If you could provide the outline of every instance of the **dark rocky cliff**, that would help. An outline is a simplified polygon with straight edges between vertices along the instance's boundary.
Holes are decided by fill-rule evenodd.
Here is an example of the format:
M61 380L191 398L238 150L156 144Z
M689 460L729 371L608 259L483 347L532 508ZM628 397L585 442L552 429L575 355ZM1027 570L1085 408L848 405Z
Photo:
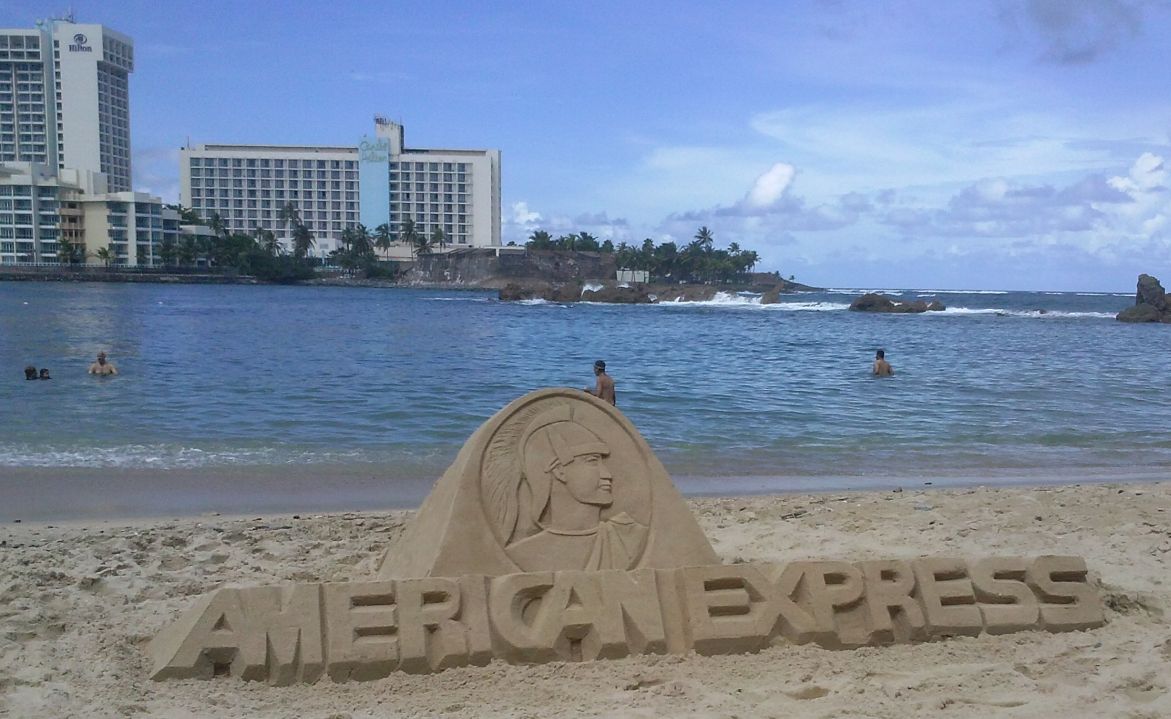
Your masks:
M403 282L407 284L434 284L438 283L499 288L511 282L522 280L534 280L555 283L613 278L617 270L614 255L610 253L550 251L527 251L522 248L501 248L499 255L492 249L479 249L421 256L405 273Z

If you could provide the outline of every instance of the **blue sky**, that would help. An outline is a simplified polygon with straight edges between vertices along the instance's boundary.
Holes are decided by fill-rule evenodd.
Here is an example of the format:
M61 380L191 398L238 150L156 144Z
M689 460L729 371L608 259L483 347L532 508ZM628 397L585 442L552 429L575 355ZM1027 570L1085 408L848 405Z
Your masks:
M72 5L78 21L105 24L135 38L137 68L130 81L135 186L174 201L178 195L178 148L185 142L355 144L379 112L405 124L407 146L497 148L502 150L504 238L520 241L538 227L556 234L582 230L617 241L688 241L701 224L711 228L720 247L734 241L761 254L761 266L821 286L1087 290L1130 290L1140 271L1171 278L1171 0L709 2L464 2L393 3L78 1ZM16 28L61 11L64 2L0 0L0 23Z

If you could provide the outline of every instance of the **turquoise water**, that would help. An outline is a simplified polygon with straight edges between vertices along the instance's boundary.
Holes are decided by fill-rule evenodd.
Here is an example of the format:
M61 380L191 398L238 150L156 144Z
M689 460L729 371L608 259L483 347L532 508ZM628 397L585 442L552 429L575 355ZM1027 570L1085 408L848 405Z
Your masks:
M345 475L348 467L371 466L389 487L436 478L479 424L506 403L533 388L592 384L591 362L604 357L617 381L620 408L632 419L673 475L715 492L721 486L696 480L722 477L734 491L827 485L846 477L861 485L905 478L986 480L1163 472L1171 467L1167 406L1171 403L1171 327L1118 324L1112 315L1133 302L1133 293L962 293L908 290L902 297L938 296L949 311L909 316L859 314L844 307L866 287L793 295L770 307L749 296L723 296L713 302L659 306L500 304L491 293L314 287L82 284L0 282L0 492L5 474L28 468L83 468L97 473L136 470L251 468ZM122 376L101 380L85 374L97 350L106 349ZM884 347L897 374L877 380L868 371L876 347ZM51 368L52 382L25 382L21 369L28 363Z

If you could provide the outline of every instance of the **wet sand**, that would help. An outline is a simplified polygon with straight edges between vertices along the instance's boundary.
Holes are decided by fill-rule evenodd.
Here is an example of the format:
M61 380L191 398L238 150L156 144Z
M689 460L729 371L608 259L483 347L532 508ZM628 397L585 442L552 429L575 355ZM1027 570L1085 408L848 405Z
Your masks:
M669 656L528 667L500 663L424 676L398 674L375 682L273 688L237 680L152 682L144 643L203 593L223 585L359 579L372 576L377 560L412 514L408 511L346 514L216 516L128 521L82 520L60 523L7 522L0 527L0 714L16 717L415 717L681 716L704 717L1128 717L1142 719L1171 716L1171 483L1072 485L1004 488L912 489L907 490L692 499L690 505L723 561L772 561L1010 555L1075 554L1084 556L1106 604L1106 627L1061 635L1036 632L946 640L919 645L834 651L811 646L778 646L753 655L715 657Z

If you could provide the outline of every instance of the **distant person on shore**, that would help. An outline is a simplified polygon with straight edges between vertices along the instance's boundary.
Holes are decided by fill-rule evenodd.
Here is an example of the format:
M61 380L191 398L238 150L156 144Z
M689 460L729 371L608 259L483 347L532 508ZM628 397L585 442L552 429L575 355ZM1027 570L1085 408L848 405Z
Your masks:
M876 357L873 366L873 374L876 376L889 376L893 375L893 369L889 362L885 361L885 353L883 349L876 350Z
M606 363L602 360L597 360L594 364L594 372L597 379L595 389L585 388L584 391L598 397L604 401L616 406L616 401L615 384L613 380L606 372Z
M100 351L97 356L97 360L89 367L88 374L104 376L118 374L116 367L111 363L107 362L105 351Z
M27 365L24 370L26 380L36 380L38 377L37 372L37 368L32 365Z
M39 380L48 380L52 379L50 375L50 372L48 368L41 368L39 374Z

